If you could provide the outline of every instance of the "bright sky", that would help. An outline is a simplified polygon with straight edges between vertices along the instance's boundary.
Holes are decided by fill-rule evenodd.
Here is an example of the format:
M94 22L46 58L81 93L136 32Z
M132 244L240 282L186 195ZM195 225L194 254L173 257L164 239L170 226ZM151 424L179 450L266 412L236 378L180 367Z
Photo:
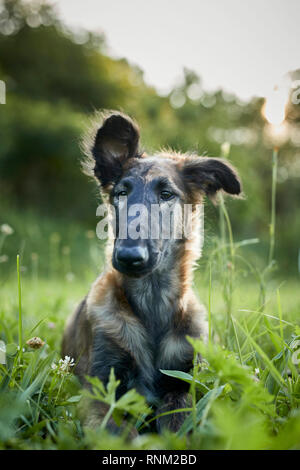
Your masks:
M160 92L165 92L178 83L182 75L183 66L194 70L202 77L204 89L211 90L221 87L227 91L236 93L241 99L247 99L254 95L265 96L289 70L300 68L300 0L124 0L51 0L56 4L61 17L69 26L82 28L105 33L110 54L116 57L124 57L144 69L146 82L155 86Z

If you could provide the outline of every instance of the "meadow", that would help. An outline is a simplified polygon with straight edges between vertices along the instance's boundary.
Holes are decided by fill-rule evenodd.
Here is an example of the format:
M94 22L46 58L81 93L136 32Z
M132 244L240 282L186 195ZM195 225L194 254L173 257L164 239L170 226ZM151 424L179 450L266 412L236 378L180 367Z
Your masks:
M300 391L299 368L300 346L300 254L299 250L300 106L292 99L295 89L289 88L287 102L279 110L285 120L278 127L267 121L264 97L255 96L247 101L224 89L206 90L201 75L186 67L171 89L163 95L145 81L143 71L128 58L111 57L104 34L70 29L61 19L51 1L1 0L0 7L0 79L6 90L6 104L1 104L0 123L0 449L300 449ZM132 390L116 401L115 394L118 384L112 371L107 389L95 378L91 378L91 393L84 392L73 373L73 358L60 358L61 339L66 320L104 266L104 243L96 238L96 209L100 190L82 173L80 143L95 117L95 109L121 109L141 126L141 146L151 154L162 148L208 156L228 158L237 169L242 180L245 199L219 199L219 205L205 202L205 241L202 257L195 272L194 286L207 310L209 325L209 344L193 341L195 356L201 355L203 361L187 374L177 371L163 371L191 384L192 407L186 410L186 420L178 433L154 433L152 427L156 417L143 398ZM80 420L90 399L109 404L109 412L99 429L85 428ZM107 433L105 423L111 415L118 424L125 413L129 424L118 437ZM287 72L287 79L299 84L300 68ZM140 435L131 441L128 437L134 426ZM279 132L280 142L274 140L275 131ZM220 60L220 77L225 64Z
M8 271L8 263L1 263L0 308L0 322L1 340L6 344L6 357L0 366L0 448L5 449L283 449L300 449L300 387L298 357L300 342L299 312L300 308L299 280L291 278L283 279L273 267L264 271L256 267L245 250L258 240L230 241L230 226L225 222L225 234L211 238L204 257L195 273L195 289L206 306L209 320L209 344L193 340L195 354L200 353L203 359L188 375L179 371L164 371L190 383L192 407L186 410L186 419L178 434L167 432L159 435L149 430L149 424L156 418L141 396L131 390L116 402L115 395L118 384L112 371L107 389L95 378L91 379L92 393L83 392L77 379L72 373L72 358L60 358L60 347L63 329L67 317L87 292L92 282L104 266L103 243L97 240L92 230L80 232L80 227L65 226L62 232L54 231L53 220L43 224L30 215L26 218L23 213L22 234L37 231L28 240L28 250L24 249L26 238L16 250L17 228L10 230L2 223L2 244L15 260ZM97 429L84 428L79 419L91 398L110 404L109 413L118 423L123 415L127 415L128 425L119 436L110 435L105 429L105 422ZM131 441L128 436L132 427L136 427L140 435ZM17 267L17 253L23 250L21 261ZM40 338L40 343L29 342L34 337ZM33 253L31 243L41 250ZM225 205L220 205L220 222ZM8 221L17 223L17 214ZM35 235L40 242L40 248L35 243Z

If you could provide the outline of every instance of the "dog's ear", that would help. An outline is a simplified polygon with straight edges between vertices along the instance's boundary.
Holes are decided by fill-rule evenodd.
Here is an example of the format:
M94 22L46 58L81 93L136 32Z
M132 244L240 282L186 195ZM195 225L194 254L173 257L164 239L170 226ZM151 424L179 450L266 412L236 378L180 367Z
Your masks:
M213 198L218 190L223 190L232 195L239 195L242 190L240 180L236 171L227 161L220 158L190 157L185 160L182 171L185 183L194 191L200 190L210 197Z
M104 188L116 181L122 174L122 166L127 159L138 156L139 134L139 127L129 117L119 113L113 113L106 118L101 126L98 130L95 137L92 149L92 154L95 161L94 174Z

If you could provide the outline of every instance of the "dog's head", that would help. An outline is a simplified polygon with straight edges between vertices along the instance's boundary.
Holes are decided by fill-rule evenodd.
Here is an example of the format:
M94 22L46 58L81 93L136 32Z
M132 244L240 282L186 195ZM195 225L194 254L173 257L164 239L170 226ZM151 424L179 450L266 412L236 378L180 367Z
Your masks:
M167 266L169 258L176 256L176 251L181 250L186 237L183 226L186 221L185 208L200 203L205 194L213 198L220 189L232 195L239 195L241 191L241 183L235 170L228 162L221 159L209 158L171 153L162 153L152 156L148 156L139 150L139 129L137 124L127 116L120 113L111 113L104 119L93 140L92 149L94 175L101 184L102 192L109 196L109 201L116 211L115 241L112 258L113 266L119 271L127 275L136 277L146 275L160 266Z

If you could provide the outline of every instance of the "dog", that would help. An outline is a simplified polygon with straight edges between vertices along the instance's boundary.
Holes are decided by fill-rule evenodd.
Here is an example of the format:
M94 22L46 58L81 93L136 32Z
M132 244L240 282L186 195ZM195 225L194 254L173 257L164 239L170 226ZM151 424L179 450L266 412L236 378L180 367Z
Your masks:
M102 121L87 144L87 160L85 166L100 184L102 197L110 207L117 211L122 201L127 203L126 220L127 224L134 222L134 217L130 216L130 208L137 204L151 211L152 206L159 207L161 214L175 206L182 208L186 205L190 206L193 229L191 237L162 237L160 218L157 223L158 237L120 237L120 216L116 216L114 233L107 245L107 265L105 271L95 281L86 297L80 304L68 322L63 337L62 354L73 357L77 363L75 372L86 386L85 376L96 376L106 385L112 366L120 385L117 390L118 397L134 387L160 413L186 407L189 402L189 384L161 373L161 368L188 372L193 366L193 349L186 336L207 339L207 325L205 308L197 299L192 288L194 264L202 253L199 244L200 219L195 207L203 204L204 196L214 198L219 189L236 196L241 193L241 182L235 169L226 160L165 151L150 156L140 150L139 143L140 134L138 124L127 116L118 112L110 112L102 117ZM185 413L173 413L157 419L156 424L158 432L166 428L175 432L179 429L185 417ZM100 424L107 411L107 405L96 402L90 406L86 423L92 426ZM107 424L110 430L118 433L118 427L111 417ZM173 224L182 224L182 218L173 217ZM141 223L135 226L141 230Z

